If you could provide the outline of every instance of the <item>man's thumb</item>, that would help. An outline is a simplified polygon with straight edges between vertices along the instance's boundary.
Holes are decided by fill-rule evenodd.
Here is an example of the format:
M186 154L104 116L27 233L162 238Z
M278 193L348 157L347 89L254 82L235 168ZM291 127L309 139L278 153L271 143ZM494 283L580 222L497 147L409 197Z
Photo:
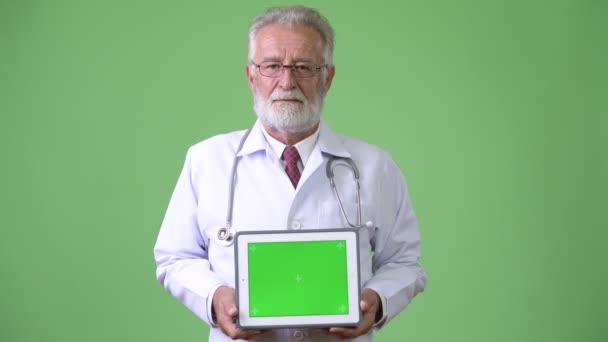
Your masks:
M227 312L229 316L234 317L238 314L238 310L236 306L235 305L231 305Z

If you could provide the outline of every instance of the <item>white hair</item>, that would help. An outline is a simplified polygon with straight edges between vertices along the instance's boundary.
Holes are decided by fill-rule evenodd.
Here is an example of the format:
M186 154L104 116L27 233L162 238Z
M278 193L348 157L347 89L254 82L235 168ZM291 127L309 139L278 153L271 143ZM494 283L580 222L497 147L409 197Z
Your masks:
M248 34L248 57L250 62L253 62L253 57L255 53L255 39L262 28L274 23L291 27L296 26L303 26L315 29L320 35L324 44L324 63L331 67L333 63L334 32L327 19L323 16L315 9L302 6L292 6L288 7L276 7L270 8L254 19L249 27Z

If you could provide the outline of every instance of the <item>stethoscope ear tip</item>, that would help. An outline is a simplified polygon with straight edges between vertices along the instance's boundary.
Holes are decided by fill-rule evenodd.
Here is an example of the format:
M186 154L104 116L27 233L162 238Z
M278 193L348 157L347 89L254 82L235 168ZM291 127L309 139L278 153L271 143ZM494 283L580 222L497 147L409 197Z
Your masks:
M374 225L372 221L367 221L365 224L366 227L369 228L373 228L373 224Z

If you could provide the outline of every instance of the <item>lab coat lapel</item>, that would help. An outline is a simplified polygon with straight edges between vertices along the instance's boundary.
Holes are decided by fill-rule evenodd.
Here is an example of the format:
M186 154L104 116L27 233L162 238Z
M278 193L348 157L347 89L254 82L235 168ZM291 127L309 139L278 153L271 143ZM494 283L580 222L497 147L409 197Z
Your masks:
M322 153L345 158L352 158L345 146L343 137L335 133L326 125L324 121L321 121L320 133L318 143L317 145Z
M336 134L327 126L323 120L321 120L318 141L311 154L304 169L299 183L298 188L302 185L316 172L318 168L324 165L324 161L323 154L350 158L350 155L344 145L342 138Z
M260 120L257 120L254 125L241 150L238 154L239 157L243 157L250 154L259 153L263 150L265 153L263 156L269 164L266 164L269 168L267 173L272 181L281 183L280 188L286 190L283 194L284 198L293 198L294 194L294 188L278 159L265 137L262 131L263 128ZM304 183L301 179L299 183L300 184ZM274 174L274 177L269 175Z
M261 130L261 124L259 120L257 120L252 128L250 133L242 147L242 149L238 152L237 156L241 157L241 156L253 153L262 150L266 150L267 146L267 143L265 139Z

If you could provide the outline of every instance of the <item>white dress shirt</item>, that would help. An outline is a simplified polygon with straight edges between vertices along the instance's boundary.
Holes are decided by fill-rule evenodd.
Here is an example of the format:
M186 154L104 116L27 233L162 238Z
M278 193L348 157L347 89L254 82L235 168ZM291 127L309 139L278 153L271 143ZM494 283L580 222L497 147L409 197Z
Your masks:
M297 149L300 156L300 160L298 163L298 168L301 174L308 160L308 159L313 150L319 135L320 125L315 132L310 136L302 140L293 146ZM261 126L262 132L266 140L269 144L276 157L282 164L285 168L286 163L281 157L286 146L285 144L277 140L270 135L263 126Z

